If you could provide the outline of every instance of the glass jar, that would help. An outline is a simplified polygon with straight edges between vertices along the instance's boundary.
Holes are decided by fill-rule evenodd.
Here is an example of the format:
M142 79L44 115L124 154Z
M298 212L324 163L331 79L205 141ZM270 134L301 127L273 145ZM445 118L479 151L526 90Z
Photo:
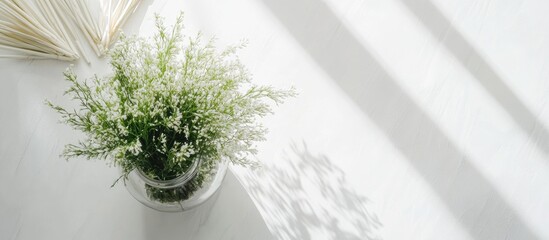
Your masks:
M160 180L152 179L144 174L141 170L136 169L129 173L125 183L126 188L134 198L143 204L155 210L166 212L182 212L193 208L203 203L213 195L218 190L222 183L228 166L228 161L224 160L215 162L211 170L205 173L200 172L201 160L196 160L188 171L176 178L164 181ZM204 178L202 182L201 186L197 186L195 178Z

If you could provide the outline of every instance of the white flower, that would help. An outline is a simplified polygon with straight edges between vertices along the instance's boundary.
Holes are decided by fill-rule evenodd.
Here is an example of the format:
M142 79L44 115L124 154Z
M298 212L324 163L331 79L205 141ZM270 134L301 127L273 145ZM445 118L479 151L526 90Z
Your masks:
M127 150L134 155L137 155L142 152L142 146L140 142L141 141L136 140L129 146Z

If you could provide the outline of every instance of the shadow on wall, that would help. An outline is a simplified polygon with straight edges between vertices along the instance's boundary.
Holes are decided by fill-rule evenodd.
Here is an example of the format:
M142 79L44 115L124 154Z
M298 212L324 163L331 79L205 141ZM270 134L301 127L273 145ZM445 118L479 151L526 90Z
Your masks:
M488 93L502 106L515 122L540 150L549 156L549 132L539 120L514 93L504 80L482 56L476 48L470 43L466 39L441 12L435 5L428 0L402 0L403 5L407 7L410 12L415 15L431 34L436 37L470 74L475 77Z
M425 180L471 237L475 239L540 239L484 176L459 149L398 84L376 57L365 47L365 43L354 36L323 1L317 0L294 1L290 0L261 0L265 5L289 32L316 64L320 66L380 129Z
M257 201L261 201L263 206L267 206L263 210L269 218L268 222L272 233L279 239L378 239L375 232L381 225L376 215L366 208L369 199L354 192L346 181L344 173L325 156L311 154L305 145L297 147L294 143L291 155L287 156L289 165L285 166L278 165L272 166L266 166L256 171L256 178L261 180L259 185L256 180L249 181L248 191Z

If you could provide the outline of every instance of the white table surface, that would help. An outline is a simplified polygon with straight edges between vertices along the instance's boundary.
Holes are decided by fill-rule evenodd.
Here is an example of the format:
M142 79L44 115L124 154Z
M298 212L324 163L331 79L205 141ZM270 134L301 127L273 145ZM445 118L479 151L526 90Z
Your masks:
M144 2L124 29L128 33L150 35L153 31L153 14L158 12L170 22L180 11L185 11L185 23L189 34L201 29L206 36L217 36L220 46L248 38L249 46L240 53L258 83L284 88L294 85L301 95L276 108L274 115L263 120L270 131L265 142L260 143L257 158L264 166L256 171L235 167L229 173L219 194L200 208L184 214L159 213L142 206L129 195L122 185L109 189L118 172L101 161L72 160L68 162L58 157L63 145L77 139L79 135L67 127L57 123L57 116L43 104L45 98L65 102L61 94L67 86L60 75L69 63L54 61L29 61L0 59L0 239L444 239L549 239L549 113L547 105L549 97L549 2L541 0L493 1L459 0L250 0L150 1ZM93 58L92 64L74 63L81 76L108 72L107 61Z

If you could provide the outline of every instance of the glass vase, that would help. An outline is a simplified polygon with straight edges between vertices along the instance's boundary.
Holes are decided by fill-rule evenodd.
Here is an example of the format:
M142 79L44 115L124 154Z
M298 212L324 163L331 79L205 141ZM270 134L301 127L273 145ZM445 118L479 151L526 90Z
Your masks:
M186 211L200 205L210 198L220 187L227 171L228 163L225 159L216 162L209 172L203 173L200 169L200 161L195 161L188 171L176 178L164 181L153 179L147 176L141 171L136 169L129 173L125 183L126 188L134 198L146 206L159 211L166 212L179 212ZM201 184L197 184L196 178L203 178Z

